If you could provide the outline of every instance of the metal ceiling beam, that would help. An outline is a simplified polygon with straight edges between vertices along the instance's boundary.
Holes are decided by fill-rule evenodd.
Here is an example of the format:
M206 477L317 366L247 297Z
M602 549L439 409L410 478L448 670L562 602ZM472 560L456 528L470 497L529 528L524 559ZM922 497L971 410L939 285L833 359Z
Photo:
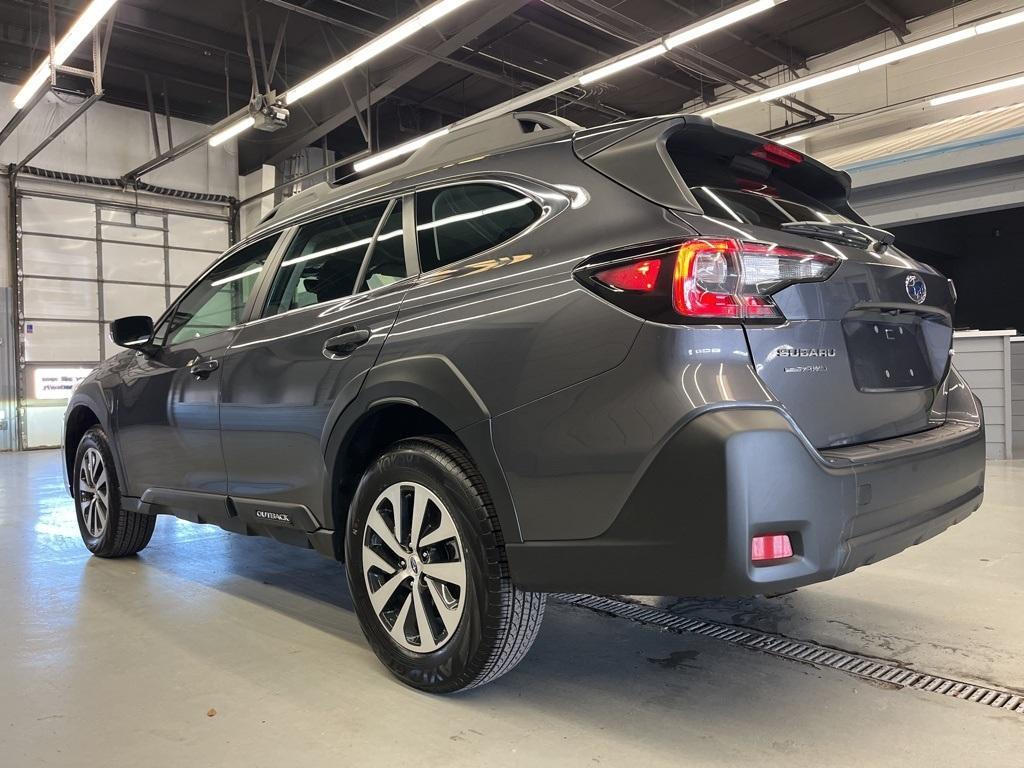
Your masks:
M199 70L169 65L154 59L132 55L133 66L116 61L103 60L105 70L116 70L138 74L148 74L159 79L184 85L194 89L207 91L221 95L224 93L224 85L211 85L208 73ZM0 43L22 48L34 53L48 51L48 46L34 45L21 38L0 31ZM233 91L232 95L243 100L248 97L248 89ZM82 55L76 55L70 60L80 62L84 60ZM17 28L7 24L7 33Z
M791 70L794 75L798 74L796 70L801 69L806 69L807 54L796 47L789 44L770 34L758 31L758 38L756 42L749 39L733 29L723 29L721 33L760 53ZM708 14L685 6L676 0L664 0L671 6L693 19L700 18ZM748 28L756 29L750 21L744 21Z
M368 106L381 100L422 74L435 65L435 57L447 57L503 20L516 10L526 4L530 0L492 0L475 19L466 24L450 37L432 48L429 56L418 56L397 69L387 80L373 88L367 97L360 98L357 104L349 106L299 136L269 159L267 163L274 164L299 151L354 118L356 109L366 110ZM280 0L263 0L270 3L291 5ZM295 12L306 12L305 8Z
M355 24L323 14L303 6L296 5L288 0L262 0L269 4L293 12L334 28L342 29L367 38L376 37L378 33ZM466 63L437 53L436 49L424 48L406 42L397 46L414 54L431 58L437 62L459 69L469 71ZM478 53L464 45L460 45L453 53L459 49L465 49L472 53ZM519 18L516 14L508 14L509 17ZM480 72L475 72L484 76L488 76Z
M212 67L216 67L216 73L193 68L195 72L204 71L200 82L191 77L191 83L207 87L214 77L222 77L224 57L248 67L243 36L226 33L205 26L193 24L163 13L146 8L134 6L125 0L120 0L114 29L147 39L173 43L205 54L196 58L197 62L208 58ZM299 80L319 69L322 64L315 56L298 54L293 49L287 53L289 69L294 79ZM59 20L65 20L76 17L81 10L63 3L54 5ZM10 0L20 6L36 7L39 0ZM272 58L272 51L266 51L267 56ZM208 52L219 54L210 58Z
M729 84L746 94L767 86L763 81L701 52L693 47L685 46L666 55L669 60L695 69L705 76ZM584 19L571 15L578 21L602 32L607 35L626 42L631 45L639 45L642 41L633 34L617 28L608 22L601 22L595 19ZM832 119L831 115L803 101L791 97L779 104L804 119L817 115L828 120ZM636 30L650 37L656 37L658 33L642 24L609 9L597 0L579 0L589 6L603 8L611 15L618 16L621 22L628 24ZM552 9L566 12L560 7L565 0L543 0ZM754 88L744 84L743 79L758 87ZM705 94L701 91L698 95L705 99Z
M567 6L542 0L542 3L571 21L569 25L563 25L561 29L557 29L545 21L526 16L522 13L516 15L525 19L536 29L545 34L554 36L562 41L591 52L603 59L609 58L617 53L588 43L579 37L579 24L584 25L600 32L602 37L606 37L609 33L597 19L586 19L583 13ZM686 91L691 96L699 95L702 87L701 74L685 67L678 67L685 75L685 82L661 74L650 65L641 65L633 68L644 73L653 78L674 88ZM636 45L636 41L627 39L623 36L615 36L632 47Z
M129 31L149 37L158 37L165 40L174 40L191 47L212 49L220 53L229 53L239 56L241 38L217 31L211 28L193 24L165 14L145 8L140 8L122 0L118 4L115 30ZM76 17L81 11L80 5L65 3L55 4L55 10L59 18ZM28 8L38 7L38 0L11 0L19 5Z
M885 21L896 36L901 44L904 42L904 38L910 34L907 22L886 0L864 0L864 5Z

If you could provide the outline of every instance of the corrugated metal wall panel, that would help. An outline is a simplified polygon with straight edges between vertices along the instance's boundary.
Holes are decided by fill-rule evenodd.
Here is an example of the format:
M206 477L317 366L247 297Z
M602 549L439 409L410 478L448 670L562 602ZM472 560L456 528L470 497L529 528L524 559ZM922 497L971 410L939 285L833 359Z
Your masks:
M1024 457L1024 337L1015 337L1011 343L1011 390L1012 412L1012 440L1014 456Z
M1011 458L1013 454L1010 432L1011 412L1009 332L998 335L982 332L968 332L954 334L954 364L982 403L986 424L986 454L988 459L1002 459Z

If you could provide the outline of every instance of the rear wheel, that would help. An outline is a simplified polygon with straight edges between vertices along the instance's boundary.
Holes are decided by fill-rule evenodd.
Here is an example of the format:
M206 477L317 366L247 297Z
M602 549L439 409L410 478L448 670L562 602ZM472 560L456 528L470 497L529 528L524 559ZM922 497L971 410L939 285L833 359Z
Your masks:
M545 595L518 590L510 581L501 530L482 479L465 452L444 440L420 437L395 444L367 470L352 501L345 555L349 581L361 627L379 659L402 681L421 690L442 693L483 685L512 669L524 657L536 637L544 611Z
M86 432L77 449L71 481L79 527L85 545L93 554L101 557L114 558L136 554L148 544L155 528L156 516L140 514L124 510L121 505L121 490L108 440L101 427L93 427Z

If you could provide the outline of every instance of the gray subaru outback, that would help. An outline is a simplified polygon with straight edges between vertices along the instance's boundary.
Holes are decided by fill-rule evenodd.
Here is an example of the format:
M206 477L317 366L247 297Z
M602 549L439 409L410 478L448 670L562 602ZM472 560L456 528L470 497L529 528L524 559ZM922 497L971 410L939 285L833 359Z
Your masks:
M345 563L358 620L380 660L403 682L427 691L449 692L490 682L519 663L537 635L547 591L712 596L778 592L833 578L917 544L969 516L982 502L985 455L982 408L951 363L953 284L899 250L889 233L869 226L849 206L850 177L789 148L688 115L656 117L586 129L541 113L516 113L454 132L391 168L341 186L318 185L287 200L193 283L160 318L128 317L111 323L111 338L126 350L102 363L73 393L64 424L64 462L85 545L100 558L132 555L146 547L161 513L311 549Z

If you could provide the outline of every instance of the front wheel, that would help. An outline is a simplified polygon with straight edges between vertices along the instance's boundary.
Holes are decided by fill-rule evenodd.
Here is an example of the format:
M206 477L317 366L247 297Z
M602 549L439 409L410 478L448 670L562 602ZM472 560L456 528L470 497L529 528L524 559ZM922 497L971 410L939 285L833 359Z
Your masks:
M80 441L75 458L71 483L79 528L86 547L97 557L116 558L136 554L148 544L155 528L155 516L126 511L122 508L120 483L107 437L101 428L93 427L87 431Z
M416 438L396 443L365 472L352 502L346 541L346 568L360 625L378 658L404 683L427 692L446 693L482 685L513 669L526 654L537 635L544 611L545 595L518 590L510 581L501 529L482 478L464 451L448 442L432 438Z

